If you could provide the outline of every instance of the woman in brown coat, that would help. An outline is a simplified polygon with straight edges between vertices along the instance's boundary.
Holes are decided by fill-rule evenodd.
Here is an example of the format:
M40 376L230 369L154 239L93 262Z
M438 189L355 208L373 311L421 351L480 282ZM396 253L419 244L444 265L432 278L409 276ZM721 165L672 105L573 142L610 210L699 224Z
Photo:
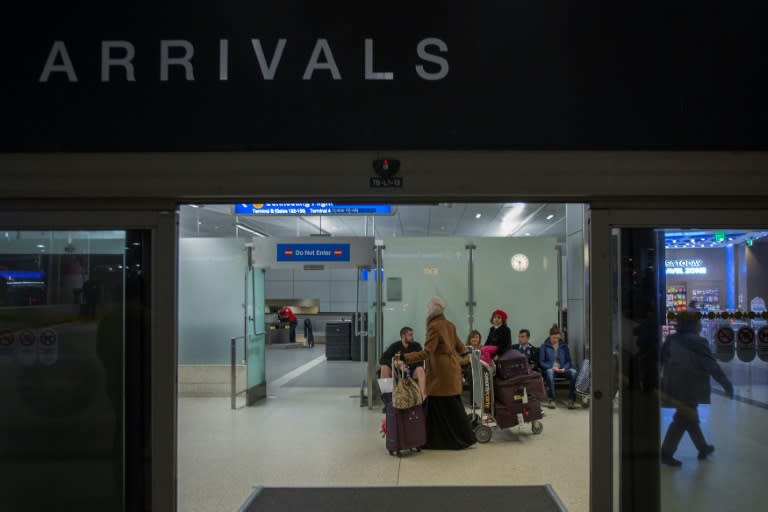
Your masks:
M423 351L407 353L402 356L407 364L427 360L426 379L427 405L427 443L423 448L430 449L462 449L470 446L476 442L475 435L460 396L462 391L461 355L467 350L457 335L455 325L444 317L445 302L438 297L432 297L427 306L427 333Z

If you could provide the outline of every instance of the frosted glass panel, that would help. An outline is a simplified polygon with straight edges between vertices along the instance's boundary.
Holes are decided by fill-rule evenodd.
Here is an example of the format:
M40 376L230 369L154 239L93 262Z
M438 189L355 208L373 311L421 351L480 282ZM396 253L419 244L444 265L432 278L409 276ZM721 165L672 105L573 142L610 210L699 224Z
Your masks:
M243 240L216 238L179 239L179 363L184 364L230 364L229 339L243 335L243 302L246 256Z
M247 385L249 389L265 383L265 327L264 284L264 274L262 270L251 268L248 273L248 285L247 312L249 316L247 324Z
M442 297L446 303L446 317L456 324L458 334L463 340L468 333L468 316L466 303L468 299L467 282L467 269L468 253L466 248L467 242L464 238L448 237L439 238L386 238L383 258L385 278L402 278L402 301L386 303L384 310L384 346L398 339L401 327L407 325L413 328L416 340L423 344L426 327L426 303L433 294Z
M557 321L557 253L555 249L556 238L509 237L475 239L476 249L474 255L476 309L475 314L475 328L481 331L485 337L490 327L491 312L499 307L509 315L508 324L513 333L513 344L518 330L524 328L531 330L531 340L538 347L547 336L551 325ZM512 257L516 255L523 255L515 258L518 271L513 268Z

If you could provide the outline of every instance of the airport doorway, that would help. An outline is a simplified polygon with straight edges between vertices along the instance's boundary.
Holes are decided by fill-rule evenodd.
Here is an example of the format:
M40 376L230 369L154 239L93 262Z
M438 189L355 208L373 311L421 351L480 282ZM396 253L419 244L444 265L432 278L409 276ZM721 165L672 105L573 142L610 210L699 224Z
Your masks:
M572 510L589 510L588 400L570 406L568 382L555 384L555 409L545 409L544 433L535 436L529 428L497 429L490 443L462 452L399 460L388 456L379 431L383 415L375 373L383 350L398 339L402 326L412 327L416 341L423 342L426 328L425 304L434 294L446 300L446 313L464 342L477 329L485 342L493 310L504 310L516 344L519 331L528 331L532 345L543 345L553 325L561 328L577 370L590 357L585 286L587 273L586 206L582 204L450 203L423 205L377 205L391 210L352 212L345 205L306 203L274 204L275 213L263 213L270 203L234 205L184 205L180 206L179 281L179 510L211 510L237 497L226 506L239 507L254 485L322 486L395 485L496 485L551 484ZM546 462L532 473L523 470L517 451L524 450L530 460L546 459L548 434L569 448L565 478L555 476ZM511 453L499 459L490 482L479 450ZM287 305L296 317L295 342L280 313ZM284 208L342 208L324 213L290 212ZM201 454L200 445L209 442L220 448ZM220 472L195 463L202 456ZM253 394L253 386L264 386L261 395ZM230 395L234 388L236 396L234 411Z

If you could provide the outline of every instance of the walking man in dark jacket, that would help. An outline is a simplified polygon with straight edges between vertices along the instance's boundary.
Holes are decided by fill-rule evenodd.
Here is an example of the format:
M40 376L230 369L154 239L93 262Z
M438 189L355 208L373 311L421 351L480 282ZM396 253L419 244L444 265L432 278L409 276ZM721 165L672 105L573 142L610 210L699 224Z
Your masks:
M701 330L701 324L696 311L689 309L679 315L677 333L670 335L662 346L661 361L663 370L662 385L662 407L676 407L676 412L665 436L661 449L661 463L672 466L681 466L682 462L673 456L683 435L687 431L698 452L698 460L703 460L714 451L714 446L707 443L702 432L697 408L699 404L710 404L710 376L720 384L731 399L734 393L732 385L711 353L707 340L698 334Z

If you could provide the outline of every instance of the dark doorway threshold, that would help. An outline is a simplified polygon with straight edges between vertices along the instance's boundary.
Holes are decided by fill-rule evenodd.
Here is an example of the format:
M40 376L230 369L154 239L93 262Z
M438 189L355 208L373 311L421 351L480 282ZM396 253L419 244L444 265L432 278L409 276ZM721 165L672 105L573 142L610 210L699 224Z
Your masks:
M256 487L238 512L285 512L310 510L314 512L388 512L402 508L405 504L414 505L421 511L464 512L475 510L513 510L517 512L568 512L550 485L533 486L411 487L347 487L339 488L317 487Z

